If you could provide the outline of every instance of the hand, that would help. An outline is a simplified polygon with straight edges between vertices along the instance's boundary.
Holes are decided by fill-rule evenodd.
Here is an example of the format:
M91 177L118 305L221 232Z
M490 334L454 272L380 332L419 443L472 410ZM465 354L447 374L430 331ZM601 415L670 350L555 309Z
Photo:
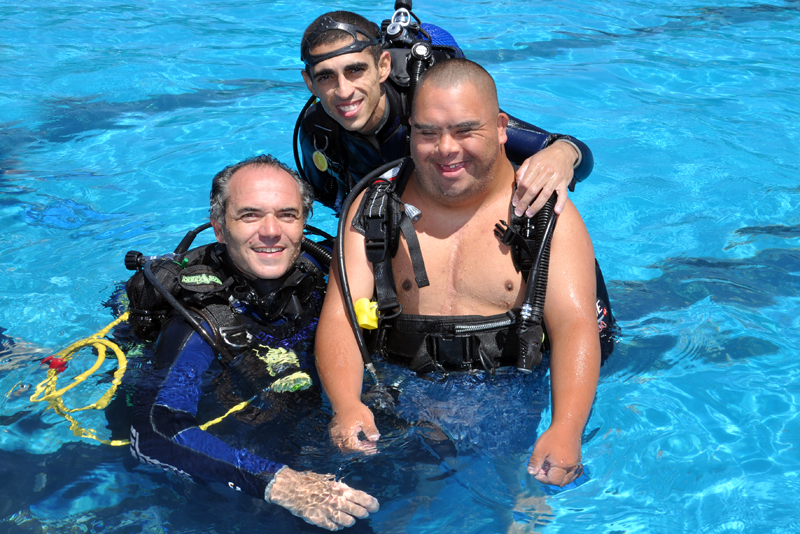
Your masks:
M528 464L527 472L542 483L563 486L575 480L582 474L580 432L576 436L565 430L555 429L551 426L538 438Z
M571 144L557 141L529 158L520 166L516 173L517 188L512 199L512 204L515 208L516 215L521 216L524 212L529 217L535 215L547 201L554 191L558 191L558 198L555 208L555 213L560 215L566 203L568 188L574 173L574 164L579 155Z
M268 501L283 507L307 522L329 530L339 530L353 525L356 518L367 518L370 512L376 512L379 508L379 503L375 498L361 491L352 489L346 483L335 481L334 476L314 473L309 471L300 472L284 467L276 476L269 494Z
M347 410L341 410L337 412L330 424L330 434L333 442L342 450L346 452L357 451L375 452L376 444L381 435L375 425L373 415L369 408L362 403L358 403L354 408ZM359 432L364 432L366 440L359 440Z

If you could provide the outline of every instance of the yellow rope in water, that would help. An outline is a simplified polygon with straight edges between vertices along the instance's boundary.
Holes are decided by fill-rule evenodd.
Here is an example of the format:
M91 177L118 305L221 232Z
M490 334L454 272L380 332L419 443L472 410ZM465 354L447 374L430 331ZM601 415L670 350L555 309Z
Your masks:
M72 383L61 389L56 389L59 370L52 368L48 370L46 379L37 385L33 394L30 398L31 402L47 402L48 406L71 423L70 430L77 436L93 439L105 444L117 446L127 445L129 440L105 440L98 437L95 430L83 428L70 414L90 409L104 409L114 396L127 368L127 360L121 349L113 342L103 337L118 324L128 319L130 313L126 312L107 326L90 337L78 341L52 356L66 362L71 360L74 354L84 347L91 346L97 351L97 360L91 368L73 379ZM63 401L63 394L87 379L100 368L106 358L106 348L113 350L118 363L111 385L107 391L99 398L95 402L79 408L68 408Z
M130 312L125 312L121 316L101 330L89 337L75 342L52 356L65 362L70 361L75 353L84 347L91 346L97 351L97 359L90 369L75 377L72 383L60 389L56 388L59 370L54 368L48 370L46 379L39 383L30 399L31 402L47 402L49 408L70 422L70 429L75 436L92 439L111 446L124 446L129 444L130 440L107 440L100 438L95 430L83 427L71 414L77 412L92 409L102 410L107 406L114 396L127 368L127 359L117 344L104 338L116 325L127 320ZM118 366L109 389L95 402L79 408L68 408L63 401L63 394L87 379L102 366L106 358L106 348L112 349L117 359ZM256 396L233 407L222 416L200 425L199 428L204 431L233 413L240 411L256 398Z

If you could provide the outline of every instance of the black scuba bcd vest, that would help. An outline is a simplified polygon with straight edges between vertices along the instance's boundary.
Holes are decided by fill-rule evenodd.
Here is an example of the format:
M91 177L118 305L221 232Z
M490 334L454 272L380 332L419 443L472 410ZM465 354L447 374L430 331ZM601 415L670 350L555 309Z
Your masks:
M224 244L212 243L187 251L180 262L164 259L154 261L150 269L166 291L200 323L207 323L220 349L223 362L228 363L233 357L258 341L250 332L254 330L251 317L242 313L244 306L250 306L264 323L268 322L278 338L282 330L291 331L294 321L311 314L317 317L325 287L325 276L314 261L302 254L290 271L279 280L274 289L266 294L232 267ZM168 316L177 311L141 269L128 280L126 287L129 302L130 324L135 335L146 342L155 339ZM288 319L283 326L275 323L278 318Z
M435 370L463 370L477 367L490 371L498 367L512 365L529 370L539 364L542 352L548 350L540 319L536 331L542 339L535 348L540 353L527 359L524 365L519 364L520 334L526 326L520 319L520 309L516 308L506 313L492 316L428 316L405 314L398 300L392 269L392 259L398 250L401 231L406 240L418 287L429 285L415 230L400 198L413 169L413 163L408 157L394 179L377 179L367 188L352 222L353 227L364 235L367 258L373 265L377 306L380 312L378 329L368 334L371 349L389 359L407 365L416 372L423 373ZM536 283L529 279L531 271L547 267L549 251L538 265L534 254L545 238L543 227L546 221L516 215L510 205L509 222L497 226L496 234L505 245L510 246L512 261L527 283ZM603 359L613 350L612 328L613 318L604 281L598 265L595 260L597 285L597 312ZM539 286L536 300L545 303L546 276L544 287Z

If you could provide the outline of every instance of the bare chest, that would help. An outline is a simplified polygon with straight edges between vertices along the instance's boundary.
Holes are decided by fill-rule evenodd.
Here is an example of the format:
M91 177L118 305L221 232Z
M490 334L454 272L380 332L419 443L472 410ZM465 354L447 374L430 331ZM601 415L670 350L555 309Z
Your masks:
M493 227L498 218L487 216L475 218L454 231L441 230L435 221L429 221L427 225L418 224L417 234L430 285L421 289L417 287L407 245L403 238L393 264L393 268L398 297L406 312L429 315L491 315L501 313L521 304L524 294L524 283L520 274L514 269L509 248L502 244L493 233Z

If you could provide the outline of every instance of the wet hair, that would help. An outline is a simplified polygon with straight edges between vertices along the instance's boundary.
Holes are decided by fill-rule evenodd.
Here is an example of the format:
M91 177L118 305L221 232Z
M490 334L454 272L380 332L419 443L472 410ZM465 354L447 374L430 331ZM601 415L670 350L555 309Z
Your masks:
M381 37L380 29L373 23L361 16L355 13L347 11L334 11L323 14L316 19L305 29L301 43L301 47L307 46L309 51L316 47L335 43L346 40L352 42L353 36L345 31L337 30L332 30L324 32L316 36L312 42L307 42L311 35L318 30L324 18L329 17L336 22L348 24L355 26L365 34L373 37L380 41ZM371 52L376 67L382 52L381 45L377 44L365 49ZM311 67L306 64L305 69L308 74L311 75Z
M476 63L464 58L455 58L437 62L423 73L418 82L416 91L419 92L426 84L441 88L456 87L468 82L475 86L488 103L492 105L495 111L499 112L499 106L496 85L491 75L482 67Z
M314 199L313 190L308 182L302 179L294 170L270 155L260 155L251 157L240 162L226 167L213 177L210 199L210 218L224 226L227 205L229 198L229 181L238 170L249 166L270 168L287 173L298 184L302 201L302 215L304 224L312 212L312 206Z

